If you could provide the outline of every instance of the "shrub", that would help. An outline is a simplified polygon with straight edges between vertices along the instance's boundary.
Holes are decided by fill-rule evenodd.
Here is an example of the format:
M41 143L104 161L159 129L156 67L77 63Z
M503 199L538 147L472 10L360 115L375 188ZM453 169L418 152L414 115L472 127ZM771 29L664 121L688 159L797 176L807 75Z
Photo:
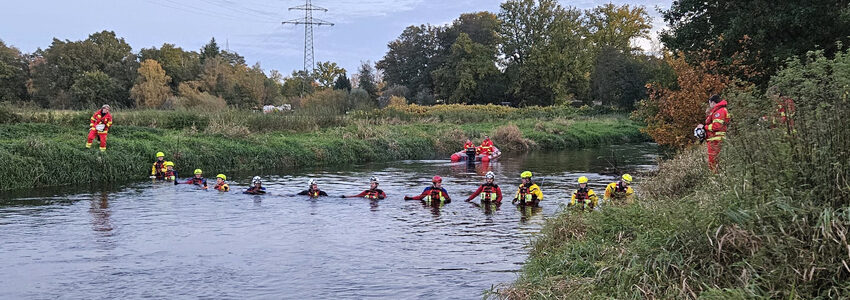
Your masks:
M514 124L508 124L510 125L499 126L495 131L493 135L494 141L499 145L500 149L514 151L524 151L528 150L536 145L534 141L524 138L522 133L518 127Z

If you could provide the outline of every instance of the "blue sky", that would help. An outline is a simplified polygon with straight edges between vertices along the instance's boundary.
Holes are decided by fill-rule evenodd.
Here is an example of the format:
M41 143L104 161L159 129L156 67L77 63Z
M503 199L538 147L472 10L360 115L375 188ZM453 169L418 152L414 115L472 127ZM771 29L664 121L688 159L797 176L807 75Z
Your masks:
M277 69L286 74L302 67L304 26L282 25L281 21L303 17L303 11L287 11L288 7L305 4L303 0L83 0L64 1L30 0L26 1L4 1L0 6L0 39L26 52L48 47L53 38L76 40L85 39L89 34L106 29L114 31L132 46L135 53L142 48L158 47L167 41L189 50L197 50L213 36L223 48L228 47L244 56L250 65L258 61L265 70ZM498 12L500 0L358 0L313 0L314 5L328 8L329 12L315 12L314 17L336 23L333 27L324 26L314 29L315 51L316 61L335 61L353 74L361 60L378 61L387 51L387 43L397 37L406 26L424 24L448 24L462 13L481 11ZM652 12L655 31L663 25L654 7L668 8L671 0L593 1L561 1L562 5L586 9L605 3L644 5ZM649 42L643 41L640 46L648 47Z

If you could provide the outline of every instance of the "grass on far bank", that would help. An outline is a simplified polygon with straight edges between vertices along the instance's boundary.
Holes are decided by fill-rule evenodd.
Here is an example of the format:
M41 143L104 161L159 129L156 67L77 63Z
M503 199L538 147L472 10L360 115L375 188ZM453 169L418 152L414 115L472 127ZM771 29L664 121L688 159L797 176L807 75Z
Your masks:
M522 151L645 141L647 137L639 131L640 125L618 115L593 117L583 115L578 109L564 108L546 117L536 118L526 117L530 109L451 106L443 117L409 114L410 119L377 115L388 114L385 110L339 115L265 114L231 110L219 112L135 110L115 111L115 123L108 136L108 150L104 153L84 148L90 112L60 111L6 111L14 120L0 125L0 158L7 162L0 167L0 182L4 182L1 189L17 189L85 182L100 183L123 182L146 179L157 151L165 152L167 159L175 162L178 172L184 177L197 167L209 174L255 170L277 170L291 167L359 163L377 161L430 158L458 151L466 137L478 140L488 133L506 151ZM510 113L507 117L462 123L467 113L486 114L485 110L495 114Z

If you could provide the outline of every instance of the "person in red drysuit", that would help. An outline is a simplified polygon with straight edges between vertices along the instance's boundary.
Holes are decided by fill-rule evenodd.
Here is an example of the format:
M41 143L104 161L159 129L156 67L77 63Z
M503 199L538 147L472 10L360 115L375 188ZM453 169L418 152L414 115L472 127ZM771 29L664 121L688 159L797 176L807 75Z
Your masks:
M723 99L717 93L709 98L709 102L710 110L707 116L704 124L700 124L696 127L706 130L706 137L708 157L708 166L713 172L717 172L717 157L721 149L722 143L725 138L729 121L729 116L727 108L727 101Z
M91 148L94 139L98 137L100 141L100 151L106 151L106 143L108 131L113 122L110 112L110 105L103 105L102 108L95 112L90 119L90 129L86 144L86 148Z

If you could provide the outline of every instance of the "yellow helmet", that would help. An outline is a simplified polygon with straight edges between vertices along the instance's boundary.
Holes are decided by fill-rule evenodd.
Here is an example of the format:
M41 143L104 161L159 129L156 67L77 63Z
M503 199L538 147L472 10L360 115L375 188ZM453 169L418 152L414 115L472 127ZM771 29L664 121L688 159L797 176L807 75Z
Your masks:
M578 178L578 183L580 184L584 183L586 184L588 182L588 178L584 176L582 176Z
M195 175L198 175L203 173L201 169L195 169L194 172Z
M156 157L163 157L166 155L162 152L157 152L156 155Z
M631 175L627 174L624 174L622 177L623 180L628 183L631 183L633 179Z
M227 179L226 175L222 174L219 174L218 173L217 178L221 178L223 180L227 180Z
M173 168L174 164L174 163L170 161L166 161L164 164L164 166L169 167L167 166L172 166Z
M521 173L521 178L530 178L532 177L532 173L529 171L525 171Z

